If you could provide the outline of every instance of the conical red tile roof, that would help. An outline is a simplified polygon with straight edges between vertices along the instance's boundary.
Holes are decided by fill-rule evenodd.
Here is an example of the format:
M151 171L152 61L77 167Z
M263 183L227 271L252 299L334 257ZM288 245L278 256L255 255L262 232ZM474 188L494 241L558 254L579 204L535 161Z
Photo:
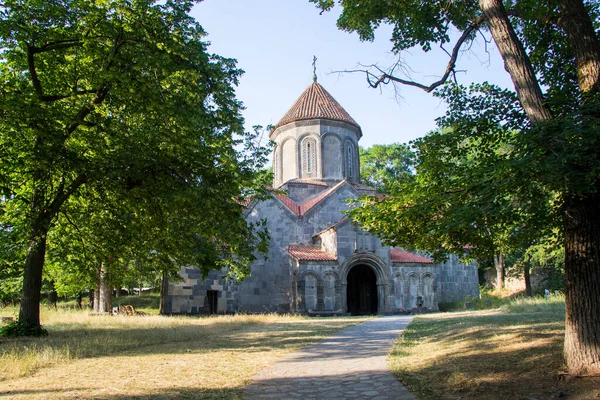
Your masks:
M360 129L359 125L337 101L318 83L314 82L301 94L294 104L289 110L274 127L273 131L282 126L292 122L310 119L324 119L345 122Z

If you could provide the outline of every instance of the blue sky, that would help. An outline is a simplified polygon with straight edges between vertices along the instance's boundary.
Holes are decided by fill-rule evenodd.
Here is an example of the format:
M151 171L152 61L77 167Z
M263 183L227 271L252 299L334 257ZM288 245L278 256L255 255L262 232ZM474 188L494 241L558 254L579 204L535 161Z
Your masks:
M437 99L417 88L402 87L399 99L392 87L385 87L381 90L368 87L364 74L338 74L333 71L354 69L358 63L388 66L396 62L397 56L390 53L389 27L379 28L374 42L361 42L357 35L338 30L335 24L339 10L320 14L313 4L306 0L205 0L194 7L192 14L208 33L207 40L211 42L210 51L223 56L237 59L239 67L245 71L237 91L238 98L247 106L244 115L248 129L257 124L264 125L276 123L312 81L312 57L316 54L318 80L362 127L363 135L360 143L364 148L378 143L407 142L423 135L435 128L435 118L443 114L445 106ZM493 44L488 45L489 54L484 51L483 41L479 40L470 51L460 55L458 70L466 70L458 75L459 82L464 83L488 81L510 88L511 83ZM417 48L401 54L402 58L410 68L412 79L428 83L435 81L443 74L449 56L438 49L426 54Z

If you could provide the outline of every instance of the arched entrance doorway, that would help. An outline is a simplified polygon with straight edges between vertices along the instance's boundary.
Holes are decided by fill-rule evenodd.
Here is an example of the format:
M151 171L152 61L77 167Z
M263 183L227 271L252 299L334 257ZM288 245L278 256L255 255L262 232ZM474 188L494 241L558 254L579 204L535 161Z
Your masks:
M369 315L378 313L378 302L377 279L375 273L371 267L363 264L352 266L347 276L347 310L352 315Z

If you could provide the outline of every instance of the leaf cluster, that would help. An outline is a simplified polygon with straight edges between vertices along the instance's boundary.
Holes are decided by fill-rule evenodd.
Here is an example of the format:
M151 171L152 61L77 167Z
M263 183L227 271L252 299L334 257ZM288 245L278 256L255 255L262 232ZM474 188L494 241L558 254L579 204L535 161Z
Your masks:
M437 261L450 254L459 254L469 258L483 259L529 247L551 233L551 229L558 225L554 194L533 178L532 171L523 166L518 148L522 128L527 126L527 120L513 93L487 84L482 84L469 87L447 86L436 94L448 102L448 112L438 120L439 129L412 143L417 157L416 176L398 187L391 196L362 198L361 205L350 213L354 219L392 245L430 251ZM531 183L527 186L520 184L525 180Z
M359 147L361 182L374 187L381 193L391 193L394 187L409 179L414 172L415 156L408 145L397 143L383 145L374 145L367 149Z
M116 280L134 258L155 266L159 271L175 272L180 265L197 264L203 271L224 266L244 276L257 250L265 249L268 236L262 226L247 224L244 218L246 195L258 196L263 190L256 178L266 159L267 150L258 144L256 132L244 132L241 114L242 105L235 97L234 89L242 72L233 60L209 53L203 28L188 14L194 2L181 0L164 2L148 0L90 2L81 0L26 1L6 0L0 6L0 159L0 215L2 264L12 263L19 272L31 238L48 231L48 277L60 278L65 284L61 291L76 290L76 286L89 283L101 262L114 259Z
M16 337L31 336L40 337L48 335L48 331L40 325L33 325L20 321L16 320L7 323L0 327L0 337Z

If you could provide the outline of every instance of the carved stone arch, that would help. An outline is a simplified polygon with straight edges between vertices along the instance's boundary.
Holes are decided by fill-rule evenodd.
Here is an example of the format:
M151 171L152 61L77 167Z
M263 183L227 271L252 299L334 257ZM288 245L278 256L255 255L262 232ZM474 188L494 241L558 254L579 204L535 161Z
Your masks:
M436 276L436 274L432 272L425 272L421 274L421 279L426 278L424 277L429 277L435 280Z
M273 150L273 178L275 187L279 186L282 182L282 171L281 152L282 146L276 143Z
M407 308L410 309L417 307L417 298L420 294L420 275L415 272L411 272L407 275L406 286L406 299Z
M437 308L435 297L436 293L436 284L435 273L427 272L421 274L421 287L423 299L423 306L427 308Z
M398 272L394 274L393 283L393 296L392 301L394 310L398 311L406 309L405 299L406 291L407 286L405 277L402 272Z
M357 144L349 139L345 139L343 147L343 158L344 174L345 178L351 181L358 181L359 170L358 159L358 153Z
M300 305L301 311L306 312L310 310L317 310L318 300L319 274L313 270L308 270L300 274L299 278L299 282L301 282L302 293L302 301Z
M343 180L344 174L344 161L343 140L338 134L331 132L326 132L321 137L321 142L322 178Z
M302 134L298 137L297 146L298 155L299 177L304 178L316 178L320 177L321 159L321 144L320 137L315 133L310 132Z
M292 276L290 301L291 303L290 308L293 313L295 313L299 311L298 302L298 291L299 287L298 280L298 276L297 271L293 271Z
M325 271L322 275L323 279L328 275L332 275L336 281L340 278L339 277L338 274L334 271Z
M303 271L298 275L298 279L299 281L304 280L307 275L314 275L315 279L318 280L319 280L320 276L318 272L314 270L310 269Z
M299 174L298 165L298 154L297 141L295 137L289 136L282 140L280 144L281 149L280 152L281 176L281 183L284 183L292 179L298 178Z
M338 309L338 303L339 293L340 287L338 278L336 273L332 271L327 271L322 274L321 284L322 288L322 310L327 311L334 311Z
M360 265L366 265L372 269L376 278L378 307L376 311L380 314L387 312L391 312L392 308L390 302L390 285L389 268L382 259L373 254L367 253L359 253L347 258L339 268L339 277L342 286L341 295L341 308L344 312L348 312L347 295L348 274L353 267Z
M339 141L341 146L342 140L342 139L340 135L334 132L327 131L323 133L322 132L321 137L322 139L329 136L333 136L337 138Z
M305 139L308 137L315 139L317 142L318 143L320 144L321 140L321 137L315 132L305 132L298 136L297 140L299 144L300 143Z

